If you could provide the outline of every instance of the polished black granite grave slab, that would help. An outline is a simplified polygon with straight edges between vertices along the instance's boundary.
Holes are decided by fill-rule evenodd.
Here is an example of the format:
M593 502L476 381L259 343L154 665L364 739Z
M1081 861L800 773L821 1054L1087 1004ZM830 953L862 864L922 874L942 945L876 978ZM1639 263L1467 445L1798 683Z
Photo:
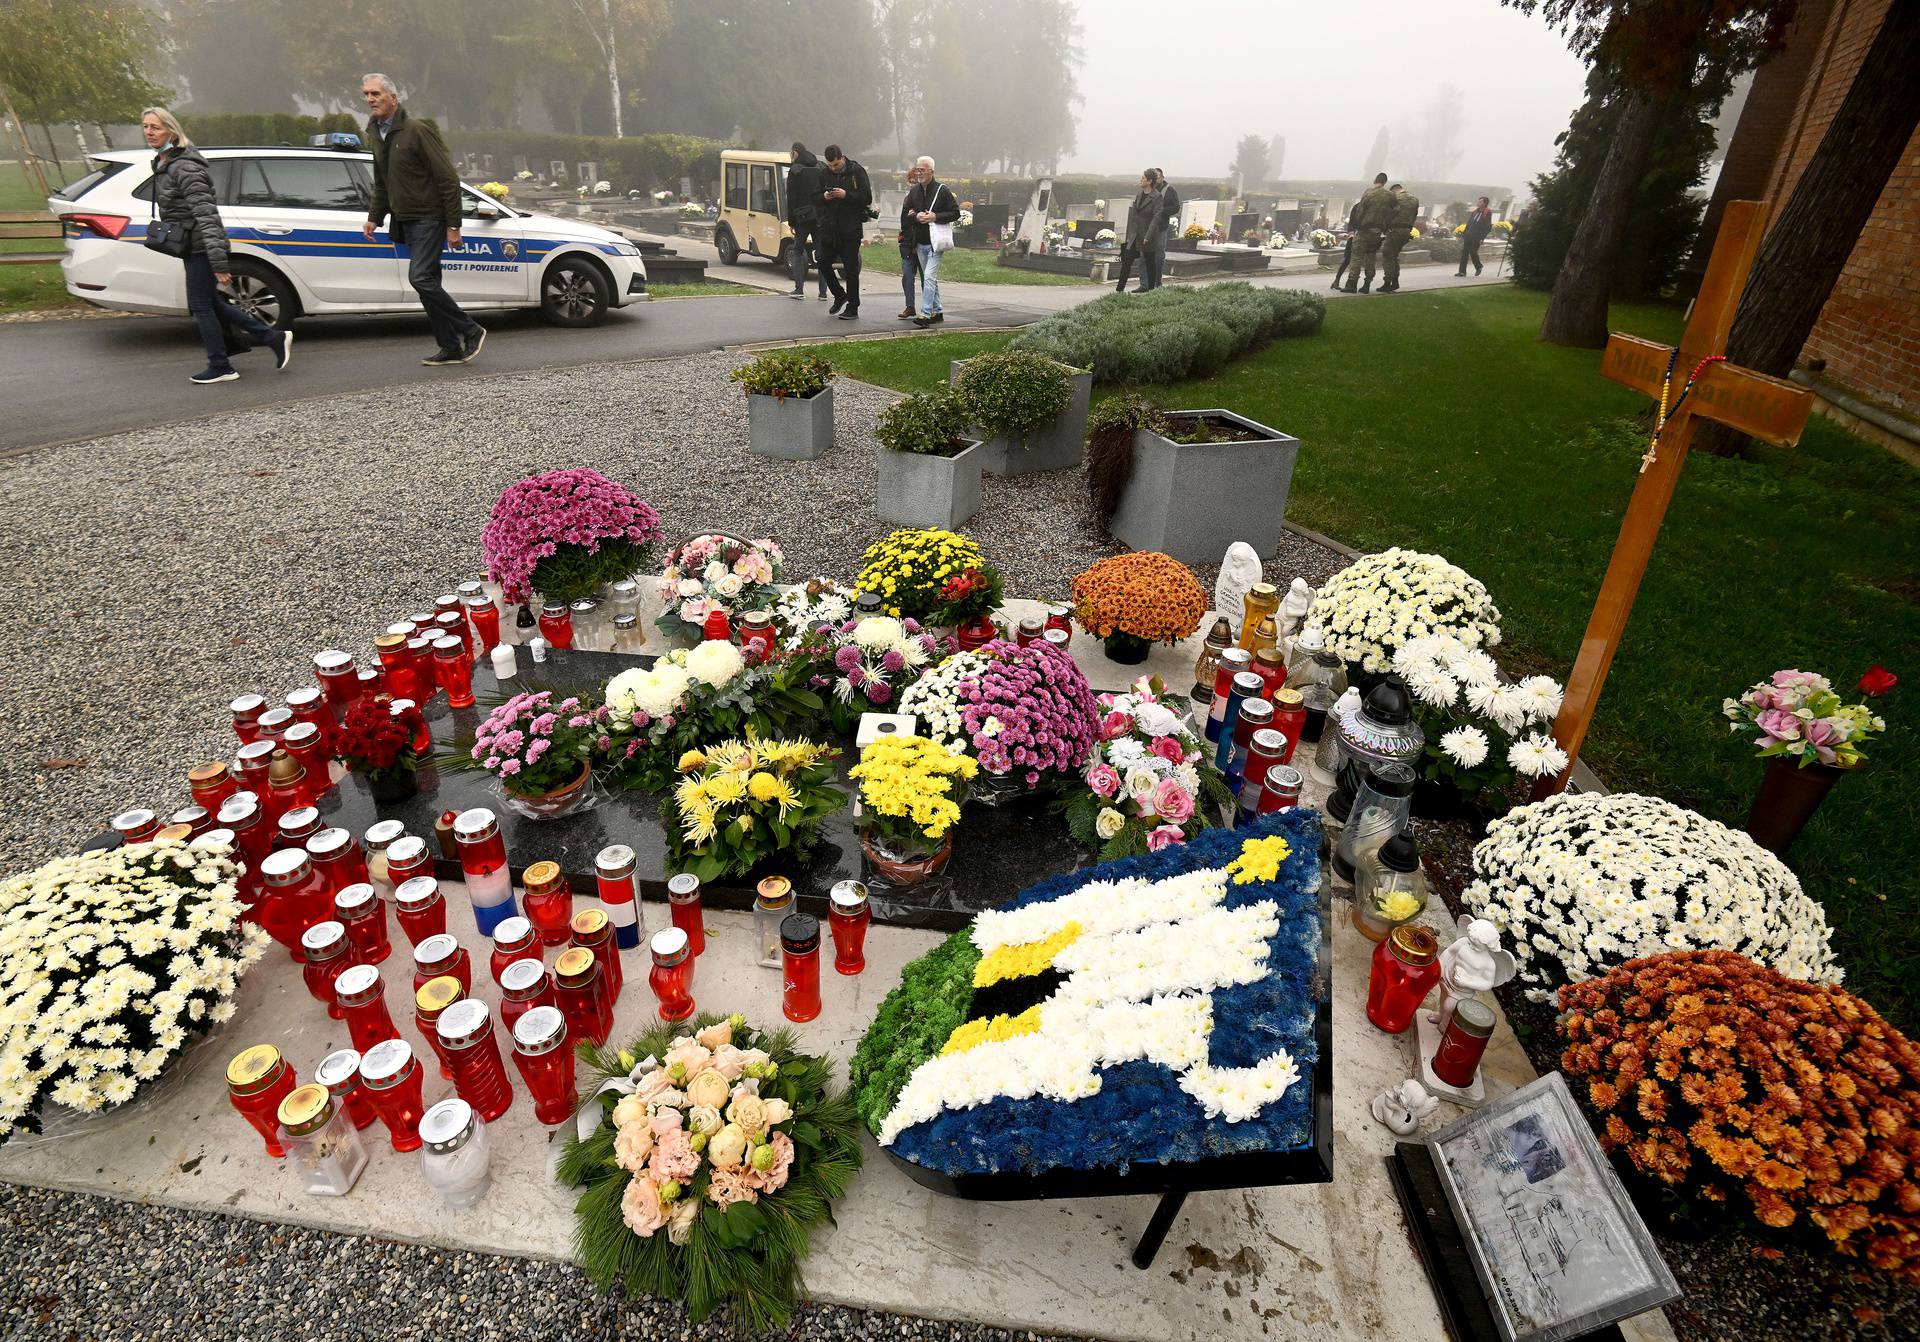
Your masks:
M876 921L942 930L963 928L977 911L996 906L1046 877L1078 868L1092 859L1069 838L1064 822L1038 801L1025 800L997 810L971 802L955 835L955 851L945 871L918 886L893 887L869 870L855 834L851 801L821 825L821 842L807 862L775 866L703 888L703 899L714 908L750 908L757 878L778 872L791 878L802 909L825 918L829 889L842 878L867 882ZM610 789L599 784L595 808L556 819L530 820L509 809L492 774L441 768L421 771L417 795L395 804L376 804L359 778L349 775L319 804L324 824L344 827L358 836L379 819L396 818L434 847L434 823L443 812L484 806L500 817L510 865L517 881L526 866L546 859L557 862L579 894L594 890L594 857L608 844L627 844L636 851L643 898L664 904L667 875L665 834L660 814L662 795ZM542 689L596 693L619 671L650 663L652 657L555 650L540 667L520 648L520 673L511 681L497 682L483 659L474 674L475 708L454 711L441 696L426 711L437 752L450 752L462 741L470 743L490 706L515 693ZM841 784L852 798L855 790L843 775L858 756L848 741L840 762ZM459 879L458 862L440 858L437 869L444 878Z

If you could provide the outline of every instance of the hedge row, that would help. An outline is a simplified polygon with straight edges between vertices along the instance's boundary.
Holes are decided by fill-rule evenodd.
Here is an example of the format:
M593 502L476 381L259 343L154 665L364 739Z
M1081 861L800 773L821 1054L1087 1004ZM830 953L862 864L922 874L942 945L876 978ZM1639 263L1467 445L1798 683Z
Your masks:
M681 177L692 177L697 190L713 191L718 184L721 141L676 134L652 134L622 138L564 135L505 130L461 130L446 134L453 154L494 155L496 176L504 180L513 175L516 156L525 156L532 171L544 174L550 161L565 161L571 174L576 163L592 161L617 190L665 188L677 191ZM273 114L213 114L184 117L185 128L197 143L212 145L302 145L314 134L335 131L362 131L364 123L348 113L331 113L321 117L277 113Z
M1127 384L1167 383L1211 374L1235 358L1275 338L1312 335L1320 329L1326 308L1321 296L1299 290L1258 288L1241 281L1198 287L1161 288L1144 295L1115 293L1044 319L1012 340L1008 348L1036 351L1074 367L1092 368L1096 383Z

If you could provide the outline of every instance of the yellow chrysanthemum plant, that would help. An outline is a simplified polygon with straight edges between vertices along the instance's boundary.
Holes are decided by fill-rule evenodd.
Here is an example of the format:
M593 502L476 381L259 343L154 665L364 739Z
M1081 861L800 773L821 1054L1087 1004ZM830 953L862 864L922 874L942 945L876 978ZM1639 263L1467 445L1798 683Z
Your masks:
M849 776L859 785L861 804L860 829L863 841L889 860L920 861L942 851L951 843L951 830L960 821L962 807L979 766L970 756L954 754L929 738L914 736L880 737L865 748Z
M987 563L979 545L968 537L938 528L910 528L897 530L866 548L855 586L860 591L878 594L887 613L898 618L914 618L931 625L961 625L991 614L1001 602L1003 584L999 571Z
M704 882L742 875L775 857L804 861L815 844L820 821L847 803L846 793L833 785L836 749L804 740L762 739L752 736L685 752L677 760L679 780L662 808L671 871L692 873Z

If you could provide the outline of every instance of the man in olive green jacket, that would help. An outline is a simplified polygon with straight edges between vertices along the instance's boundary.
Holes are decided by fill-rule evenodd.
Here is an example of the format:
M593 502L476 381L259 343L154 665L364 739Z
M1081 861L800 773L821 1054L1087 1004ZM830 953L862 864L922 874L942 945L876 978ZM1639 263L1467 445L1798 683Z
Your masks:
M1392 219L1394 198L1386 188L1387 174L1381 173L1375 177L1373 186L1362 195L1354 210L1353 223L1355 229L1351 268L1345 289L1347 293L1370 291L1384 232ZM1364 264L1364 284L1359 284Z
M1394 203L1383 246L1383 282L1381 292L1397 292L1400 287L1400 254L1410 240L1411 234L1420 206L1419 199L1397 182L1389 189Z
M401 106L391 78L375 72L363 78L362 93L370 114L366 136L373 158L375 190L363 234L370 241L391 215L390 238L406 245L409 255L408 277L428 317L439 348L421 363L435 367L468 363L480 352L486 333L443 288L441 277L442 250L461 247L461 188L444 141L432 124L411 119Z

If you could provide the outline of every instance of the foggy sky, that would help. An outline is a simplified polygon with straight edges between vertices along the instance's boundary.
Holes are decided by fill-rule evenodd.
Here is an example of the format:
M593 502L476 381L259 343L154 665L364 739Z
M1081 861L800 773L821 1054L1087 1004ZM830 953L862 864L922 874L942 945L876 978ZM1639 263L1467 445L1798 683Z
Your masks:
M1380 124L1392 126L1396 145L1445 82L1458 86L1465 96L1463 154L1449 179L1510 187L1523 195L1530 177L1551 165L1554 142L1583 96L1584 66L1549 25L1487 0L1218 0L1211 4L1162 0L1079 0L1084 54L1076 152L1063 163L1063 171L1133 172L1153 164L1174 175L1225 175L1242 134L1285 135L1284 178L1359 178ZM1390 151L1386 172L1411 176Z

